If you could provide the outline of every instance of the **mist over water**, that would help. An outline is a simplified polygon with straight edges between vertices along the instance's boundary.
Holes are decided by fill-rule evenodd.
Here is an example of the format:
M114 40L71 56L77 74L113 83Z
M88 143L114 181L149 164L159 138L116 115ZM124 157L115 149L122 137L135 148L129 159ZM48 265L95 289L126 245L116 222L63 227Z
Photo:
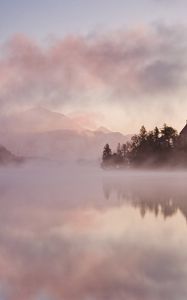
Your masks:
M62 300L114 300L118 299L139 300L159 300L163 299L178 300L186 299L187 295L186 279L187 275L187 184L187 172L183 171L104 171L96 165L81 165L36 161L17 167L0 168L0 299L7 300Z

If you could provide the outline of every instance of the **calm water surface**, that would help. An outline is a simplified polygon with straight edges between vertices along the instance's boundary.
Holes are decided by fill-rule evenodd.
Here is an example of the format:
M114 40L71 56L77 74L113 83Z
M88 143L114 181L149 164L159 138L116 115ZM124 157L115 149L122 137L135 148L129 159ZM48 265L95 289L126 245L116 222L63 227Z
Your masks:
M38 163L38 165L28 165L21 168L14 168L0 169L0 300L127 300L182 300L187 298L187 172L104 172L97 167L74 166Z

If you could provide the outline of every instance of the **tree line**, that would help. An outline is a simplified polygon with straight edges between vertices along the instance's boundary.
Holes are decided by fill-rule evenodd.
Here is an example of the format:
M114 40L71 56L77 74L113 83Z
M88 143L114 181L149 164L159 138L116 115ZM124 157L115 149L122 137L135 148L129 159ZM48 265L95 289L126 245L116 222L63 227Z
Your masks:
M124 167L150 167L173 166L187 166L187 139L183 136L179 135L176 130L172 127L164 124L162 128L160 129L157 127L150 131L146 130L145 126L141 127L139 134L132 136L131 140L121 145L120 142L117 146L116 151L112 151L109 144L106 144L103 151L102 160L102 167L106 168L109 167L123 168Z

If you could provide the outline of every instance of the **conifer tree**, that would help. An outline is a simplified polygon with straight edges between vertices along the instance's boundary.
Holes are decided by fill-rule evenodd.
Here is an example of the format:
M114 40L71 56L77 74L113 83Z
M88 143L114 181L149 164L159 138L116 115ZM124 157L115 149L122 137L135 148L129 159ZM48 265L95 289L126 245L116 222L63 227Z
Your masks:
M110 148L109 144L106 144L103 151L103 155L102 159L103 157L103 162L110 159L112 156L112 150Z

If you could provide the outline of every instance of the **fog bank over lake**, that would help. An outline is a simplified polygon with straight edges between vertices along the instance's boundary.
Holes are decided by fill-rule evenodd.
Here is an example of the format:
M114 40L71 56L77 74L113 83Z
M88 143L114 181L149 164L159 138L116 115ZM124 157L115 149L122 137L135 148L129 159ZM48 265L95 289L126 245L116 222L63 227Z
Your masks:
M187 195L187 171L104 171L96 165L64 164L56 162L48 162L36 161L17 167L0 168L0 299L7 300L25 299L30 300L101 300L105 299L114 300L118 299L139 300L159 300L163 299L180 300L186 299L187 295L186 279L187 275Z

